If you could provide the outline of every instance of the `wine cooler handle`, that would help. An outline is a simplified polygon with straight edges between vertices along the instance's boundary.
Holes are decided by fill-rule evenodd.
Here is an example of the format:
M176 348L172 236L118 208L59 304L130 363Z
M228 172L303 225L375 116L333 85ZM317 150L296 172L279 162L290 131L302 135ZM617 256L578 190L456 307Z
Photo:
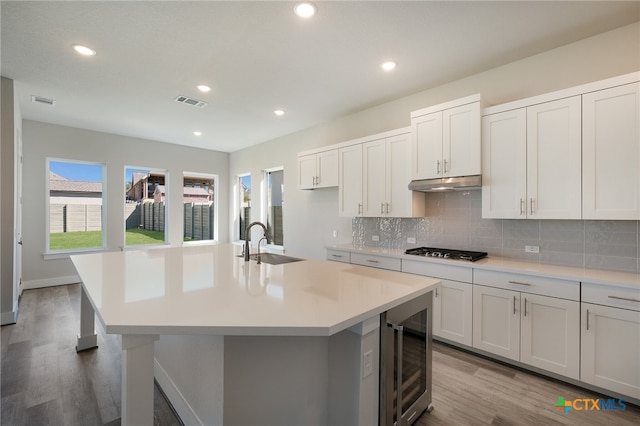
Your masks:
M397 391L396 396L396 414L397 424L400 424L400 420L402 417L402 383L403 343L403 326L401 325L392 324L392 326L397 333L397 366L396 387Z

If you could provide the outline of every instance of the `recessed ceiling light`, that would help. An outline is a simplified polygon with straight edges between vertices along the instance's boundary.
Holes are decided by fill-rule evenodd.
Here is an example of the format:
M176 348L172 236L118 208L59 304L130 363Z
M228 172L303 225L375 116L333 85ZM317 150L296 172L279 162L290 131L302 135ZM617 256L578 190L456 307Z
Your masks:
M396 66L396 62L392 61L387 61L381 64L381 68L386 71L390 71L394 69Z
M210 91L211 89L211 87L207 85L202 84L197 86L197 89L205 93Z
M317 8L314 3L305 1L298 3L294 6L294 13L298 16L302 18L309 18L315 15Z
M195 131L192 133L196 136L200 136L203 134L199 131Z
M278 110L274 110L274 114L277 116L283 116L285 113L285 111L280 109L276 109Z
M86 46L78 44L73 44L72 46L75 51L80 54L86 56L92 56L96 55L96 51Z

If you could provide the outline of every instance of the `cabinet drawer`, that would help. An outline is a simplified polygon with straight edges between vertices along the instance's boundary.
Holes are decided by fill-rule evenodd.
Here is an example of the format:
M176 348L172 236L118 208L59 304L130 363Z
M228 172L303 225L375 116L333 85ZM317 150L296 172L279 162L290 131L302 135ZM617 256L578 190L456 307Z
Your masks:
M403 259L402 262L402 272L404 272L449 280L472 283L472 268L441 264L422 261L409 260Z
M548 278L528 275L475 269L473 275L473 283L494 287L518 291L525 293L537 294L542 295L578 301L580 300L580 283L576 281Z
M346 251L337 250L331 249L327 249L327 260L335 261L339 262L350 263L350 252Z
M586 302L601 305L615 307L640 311L640 289L600 285L582 282L582 302Z
M392 258L388 257L365 254L357 253L351 253L351 263L366 266L397 271L401 271L401 259L397 258Z

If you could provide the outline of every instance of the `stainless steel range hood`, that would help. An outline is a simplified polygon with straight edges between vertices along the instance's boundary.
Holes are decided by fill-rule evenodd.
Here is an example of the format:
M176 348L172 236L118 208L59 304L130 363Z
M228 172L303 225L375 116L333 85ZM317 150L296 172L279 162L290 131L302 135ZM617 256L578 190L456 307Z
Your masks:
M407 188L413 191L429 192L438 191L456 190L461 191L479 189L481 188L481 175L473 175L471 176L465 176L445 178L440 178L417 180L411 181Z

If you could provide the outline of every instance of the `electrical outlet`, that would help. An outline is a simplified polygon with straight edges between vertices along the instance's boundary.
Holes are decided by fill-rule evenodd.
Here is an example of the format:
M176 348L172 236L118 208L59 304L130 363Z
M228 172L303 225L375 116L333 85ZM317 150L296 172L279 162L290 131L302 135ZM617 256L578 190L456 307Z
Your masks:
M363 356L363 368L362 372L363 378L365 378L369 376L373 373L373 352L374 351L370 350L366 352L365 352Z
M379 236L377 235L373 235L372 237L372 241L379 241Z
M412 237L408 237L407 239L407 243L410 244L415 244L416 242L416 238Z
M338 231L337 230L333 230L333 238L337 238L338 234Z
M539 246L534 246L526 245L525 248L525 252L530 253L539 253Z

